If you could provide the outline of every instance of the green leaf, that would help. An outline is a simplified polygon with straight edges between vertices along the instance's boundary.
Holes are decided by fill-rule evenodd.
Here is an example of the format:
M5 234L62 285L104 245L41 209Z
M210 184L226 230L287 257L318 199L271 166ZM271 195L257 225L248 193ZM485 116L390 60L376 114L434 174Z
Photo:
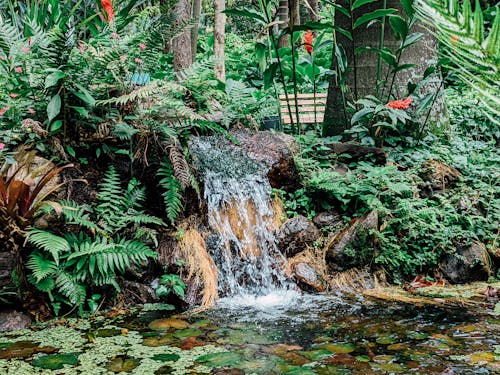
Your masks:
M405 12L408 17L408 18L412 19L414 15L415 10L414 9L414 5L413 7L414 0L401 0L401 3Z
M49 129L52 134L54 134L60 130L63 124L62 120L56 120L50 125L50 129Z
M351 125L353 125L360 121L362 118L368 115L373 113L373 108L362 108L362 109L355 113L351 119Z
M69 154L74 157L76 156L76 152L75 151L70 145L66 145L66 150L68 153Z
M414 32L416 33L409 34L402 45L399 49L400 50L402 50L414 44L422 38L423 38L424 34L419 32Z
M372 12L363 14L363 15L356 20L353 27L355 29L364 24L376 19L384 17L397 12L397 10L393 8L388 8L390 9L379 9Z
M62 79L65 77L65 73L61 71L58 70L48 75L45 80L45 87L46 89L51 87L56 86L60 79Z
M72 92L75 96L82 100L85 104L91 107L95 106L96 102L96 101L88 90L81 85L76 83L75 85L78 89L80 91L76 91Z
M352 4L351 11L352 11L366 4L371 3L376 1L378 0L356 0L353 5Z
M61 98L59 94L55 94L50 101L47 106L47 113L49 122L50 122L60 113L61 109Z
M203 355L194 360L196 363L202 363L207 366L212 367L217 367L232 366L236 365L241 362L241 357L238 353L228 352L220 352L218 353L214 353Z
M79 107L75 106L76 107L72 107L79 115L86 119L89 118L89 114L88 110L83 107Z
M389 19L390 25L392 29L397 40L401 40L405 38L406 38L407 35L409 30L409 26L406 21L405 19L398 15L392 15Z
M266 18L265 18L263 14L255 10L251 9L229 9L222 12L226 14L226 15L237 16L253 19L258 21L263 24L267 24Z
M477 42L481 44L483 42L484 38L484 25L483 14L481 9L481 5L479 0L476 0L475 4L474 19L474 38Z

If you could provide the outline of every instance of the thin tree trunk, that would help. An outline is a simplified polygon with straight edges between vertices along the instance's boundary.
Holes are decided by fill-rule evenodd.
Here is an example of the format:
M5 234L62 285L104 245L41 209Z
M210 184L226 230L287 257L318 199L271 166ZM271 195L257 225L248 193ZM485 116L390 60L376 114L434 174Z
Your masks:
M319 16L319 0L308 0L311 7L311 17L312 21L316 22L319 21L320 17Z
M174 69L176 72L187 68L192 65L192 56L191 31L187 28L181 35L173 39L172 43L173 57ZM176 23L181 24L191 18L191 10L189 0L179 0L174 7L174 12L176 15Z
M279 3L279 7L278 14L280 23L279 26L279 30L280 32L284 30L288 25L289 21L289 7L288 0L280 0ZM280 48L288 46L288 36L284 36L279 39L278 44Z
M191 38L192 58L192 62L196 61L197 46L199 29L199 21L201 14L202 4L202 0L193 0L193 9L192 14L193 18L198 20L196 24L194 26L191 31Z
M300 17L300 0L291 0L291 9L293 9L293 11L291 12L293 20L293 24L296 25L300 25L301 22Z
M215 0L214 3L215 12L214 33L214 55L216 59L215 66L215 74L216 78L224 82L226 77L225 70L225 60L224 62L225 55L224 51L225 43L225 37L226 15L222 13L225 9L226 4L225 0Z

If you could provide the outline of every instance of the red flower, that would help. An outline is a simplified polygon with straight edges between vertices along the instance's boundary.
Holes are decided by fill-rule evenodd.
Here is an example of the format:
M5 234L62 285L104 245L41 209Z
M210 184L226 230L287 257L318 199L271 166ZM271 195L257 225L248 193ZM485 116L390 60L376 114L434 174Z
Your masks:
M6 107L0 108L0 116L2 116L11 108L8 106L4 106Z
M139 58L135 58L134 61L137 63L142 64L143 62L143 60Z
M15 98L19 96L18 94L12 93L8 95L12 98Z
M15 69L14 69L16 73L22 73L23 71L22 67L15 67Z
M392 101L386 104L389 107L395 109L408 109L410 105L411 101L411 98L409 97L404 100L398 100Z
M108 23L111 23L113 21L114 17L114 10L110 0L101 0L101 4L107 15L107 16Z
M311 30L308 30L305 35L304 40L304 47L307 52L311 55L313 50L313 34Z
M145 50L146 49L146 45L144 43L140 43L142 44L139 44L139 47L141 50Z

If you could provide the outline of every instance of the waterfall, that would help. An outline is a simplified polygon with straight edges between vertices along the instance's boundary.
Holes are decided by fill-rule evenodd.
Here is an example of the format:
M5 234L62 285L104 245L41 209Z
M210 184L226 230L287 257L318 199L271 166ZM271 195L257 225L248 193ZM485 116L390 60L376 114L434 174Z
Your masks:
M208 217L208 224L212 233L207 240L208 247L219 271L219 290L222 295L252 295L263 296L278 290L289 289L290 284L284 275L286 260L277 248L274 234L277 228L271 203L272 189L266 176L267 170L248 157L244 152L220 137L198 137L191 140L190 149L194 159L194 164L204 179L204 199L207 205Z

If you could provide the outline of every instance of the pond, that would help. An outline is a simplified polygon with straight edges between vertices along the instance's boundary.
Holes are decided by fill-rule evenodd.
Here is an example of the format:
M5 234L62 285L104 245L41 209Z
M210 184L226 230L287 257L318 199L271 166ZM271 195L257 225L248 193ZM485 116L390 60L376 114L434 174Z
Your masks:
M261 297L243 296L220 300L215 309L172 315L171 311L159 309L160 305L148 305L132 314L108 318L100 316L84 320L70 319L36 326L31 330L12 332L0 336L0 374L111 374L115 373L150 374L369 374L500 374L500 318L486 314L472 313L460 308L448 309L433 306L419 307L399 303L383 302L358 295L340 294L310 295L288 291Z

